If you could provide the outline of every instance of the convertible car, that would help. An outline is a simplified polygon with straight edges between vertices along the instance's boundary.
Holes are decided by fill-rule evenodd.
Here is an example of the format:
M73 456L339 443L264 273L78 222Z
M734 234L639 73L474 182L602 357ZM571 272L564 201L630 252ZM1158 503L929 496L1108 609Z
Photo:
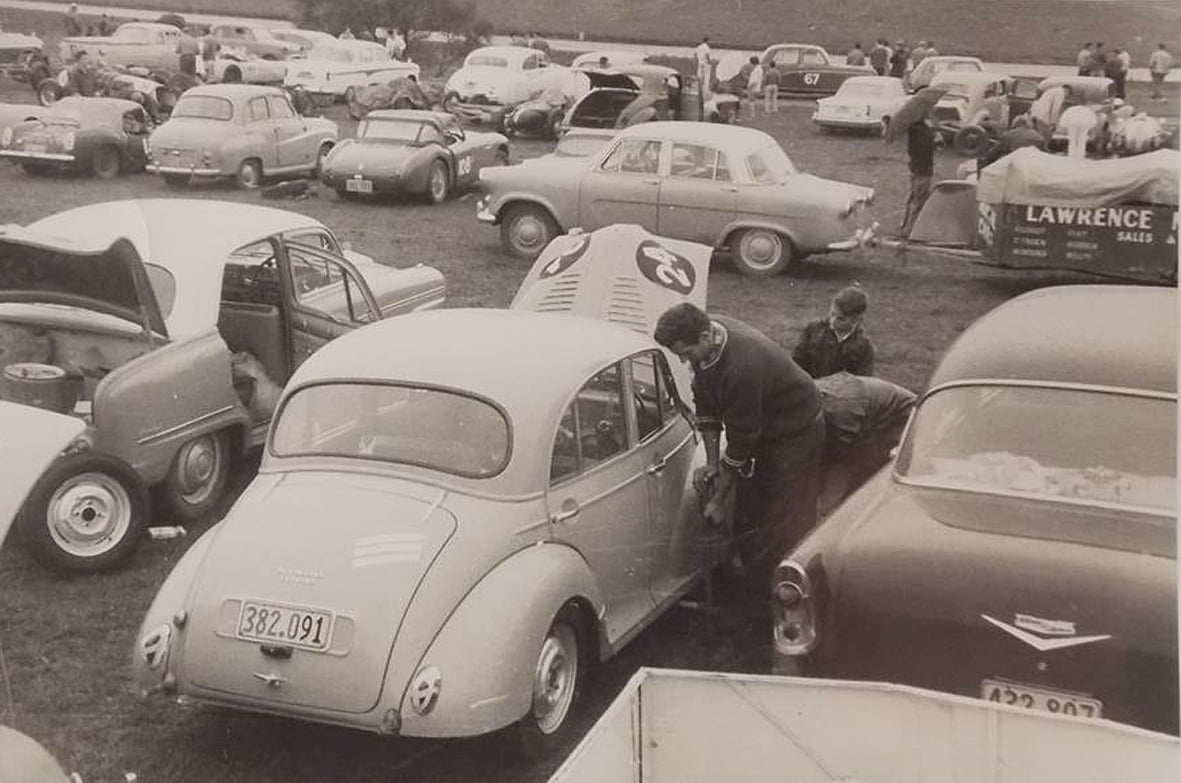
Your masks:
M832 677L894 681L1072 716L1112 719L1170 733L1178 731L1177 478L1177 289L1098 285L1056 287L1023 294L984 316L962 334L941 360L913 415L895 463L870 480L781 562L774 581L774 634L778 671Z
M710 248L661 239L630 226L561 239L539 259L512 309L443 310L391 319L332 342L300 367L283 393L258 475L225 518L194 543L160 588L141 626L133 654L137 680L148 691L231 707L404 736L461 738L511 727L526 749L541 756L568 742L587 670L618 651L690 589L717 561L725 542L699 515L690 474L705 459L679 402L666 355L648 334L660 312L678 300L704 303Z
M61 169L85 172L102 179L110 179L121 173L142 171L147 163L146 144L150 127L143 107L135 102L111 98L90 98L74 96L64 99L45 109L40 109L38 117L0 131L0 157L21 165L28 174L41 174Z
M846 79L855 76L873 75L873 69L868 66L852 66L833 63L825 48L815 45L789 43L771 45L762 52L759 60L765 69L774 63L779 73L779 93L833 95Z
M507 165L509 160L508 140L499 133L464 132L455 116L446 113L416 110L382 110L369 113L358 127L356 139L343 141L325 158L321 175L322 181L343 197L381 193L402 193L421 194L434 204L442 203L453 190L469 188L476 183L483 168L490 165Z
M479 179L487 194L477 205L477 220L500 227L502 244L511 254L532 259L558 234L578 226L590 231L614 223L634 223L663 236L728 248L738 269L752 275L777 275L809 254L855 249L873 239L874 231L864 208L873 200L873 188L828 180L799 172L775 139L753 128L695 122L647 122L622 130L602 150L586 157L555 157L543 165L486 168Z
M299 214L240 203L173 199L106 202L63 212L24 227L6 226L0 233L0 398L78 416L88 424L85 435L40 477L16 524L39 561L61 571L89 572L113 568L127 559L143 537L149 516L147 487L176 520L201 520L223 500L235 456L261 443L281 384L320 346L355 327L392 315L437 306L445 297L442 276L429 266L397 269L344 249L326 226Z

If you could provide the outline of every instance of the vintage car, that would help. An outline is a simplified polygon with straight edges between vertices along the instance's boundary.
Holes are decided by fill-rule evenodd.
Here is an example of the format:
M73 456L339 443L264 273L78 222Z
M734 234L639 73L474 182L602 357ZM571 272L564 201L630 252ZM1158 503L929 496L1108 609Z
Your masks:
M842 83L851 76L873 75L873 70L868 66L852 66L834 63L823 47L805 44L775 44L766 48L759 57L764 69L775 63L779 73L778 82L780 93L799 93L829 95L834 94Z
M20 166L29 174L40 174L62 169L89 173L101 179L111 179L119 174L142 171L147 164L146 143L151 126L143 107L135 102L111 98L90 98L75 96L66 98L39 112L37 118L0 131L0 157Z
M449 77L445 85L443 108L468 121L499 125L507 109L528 99L548 86L562 87L569 79L570 69L551 65L545 52L524 46L489 46L476 49L467 55L462 66Z
M1069 75L1048 77L1038 82L1036 88L1038 97L1050 88L1065 85L1070 87L1070 92L1063 104L1063 111L1073 106L1085 106L1094 111L1098 118L1098 122L1088 134L1087 147L1095 151L1105 154L1111 137L1113 121L1113 112L1117 109L1114 84L1113 80L1107 77ZM1048 145L1049 149L1067 149L1068 132L1061 127L1054 127Z
M285 81L288 67L287 62L257 56L252 54L242 54L229 49L222 49L210 65L209 77L211 81L231 83L269 84L283 85Z
M933 77L937 74L945 71L960 72L980 72L985 70L983 62L979 58L967 56L949 55L935 55L926 57L912 70L905 75L904 81L908 90L914 92L930 84Z
M45 111L44 107L33 104L20 104L0 103L0 133L19 124L38 117Z
M35 35L0 31L0 75L6 75L11 78L24 81L29 80L31 63L38 59L43 53L43 41Z
M894 112L907 100L907 93L902 80L895 77L873 75L851 77L841 84L835 95L817 100L817 108L811 119L823 130L848 129L867 130L884 133Z
M377 43L355 40L338 40L334 42L314 45L305 58L289 64L285 84L291 87L300 86L326 103L341 99L350 104L358 90L368 86L383 83L400 77L421 75L419 66L413 62L394 60L383 46Z
M381 193L421 194L432 204L443 203L452 191L470 188L478 182L480 172L487 166L509 164L508 138L498 133L465 132L455 117L447 113L417 110L381 110L369 113L358 126L356 138L343 141L332 150L324 161L321 170L321 180L343 197Z
M0 338L5 346L0 398L80 416L89 425L85 437L44 472L22 510L17 526L37 559L56 570L84 572L113 568L128 558L144 536L149 517L148 487L174 520L202 520L223 501L235 456L261 443L281 385L316 349L345 332L388 316L433 307L442 302L446 288L440 274L429 266L398 269L345 250L327 228L309 217L254 205L203 200L168 199L106 202L62 212L24 227L8 226L0 233Z
M305 29L289 28L272 28L269 32L275 38L281 41L298 46L300 50L289 55L289 59L299 59L305 57L315 45L319 45L336 43L338 39L330 34L322 31Z
M155 70L179 71L179 55L176 50L181 36L181 30L174 25L149 22L127 22L119 26L110 37L91 36L69 37L63 38L59 45L59 56L61 61L67 63L72 62L78 52L85 51L94 57L100 58L112 66L140 66Z
M385 82L368 86L355 91L348 104L349 117L360 121L371 111L385 109L431 109L441 101L441 97L433 84L424 88L417 79L410 76L400 76Z
M712 92L702 105L695 80L689 80L673 67L644 63L620 66L604 72L584 71L592 88L570 106L557 129L561 135L575 128L599 133L609 137L626 124L659 120L704 120L709 122L732 123L741 113L740 98L727 92Z
M615 68L626 65L633 65L647 62L650 56L644 52L636 50L597 50L579 54L571 63L570 68L576 70L597 70L601 68L602 58L607 58L607 68Z
M303 47L298 43L283 40L275 36L270 29L264 27L239 23L224 23L211 26L210 37L223 49L242 50L246 55L268 60L284 60L303 51Z
M774 635L779 671L897 682L1069 715L1127 722L1172 734L1178 731L1177 480L1177 298L1176 289L1108 286L1062 286L1030 292L1005 303L970 326L943 356L915 410L895 463L877 474L782 561L774 579Z
M718 537L705 527L689 482L694 467L705 460L681 407L666 357L644 328L656 320L646 292L657 288L668 301L703 300L710 249L659 239L629 226L565 240L532 274L547 301L590 297L591 312L623 313L624 324L563 312L481 309L442 310L392 319L332 342L302 365L283 392L258 475L225 518L194 543L163 584L144 618L133 652L136 678L146 690L224 706L410 737L468 737L512 726L526 750L542 755L569 740L585 676L595 663L611 656L689 590L725 550L700 544ZM689 282L683 287L655 272L663 264ZM629 242L609 241L619 230Z
M992 136L1007 129L1016 117L1027 112L1036 96L1036 83L994 72L956 71L947 70L933 75L929 87L948 90L932 109L931 118L947 141L962 139L956 144L963 154L971 154L980 145L975 141L982 134Z
M753 128L692 122L650 122L621 130L604 149L589 157L554 158L544 166L492 167L481 172L481 183L487 194L477 205L477 220L500 227L502 244L512 255L533 258L558 234L576 227L591 230L615 223L634 223L662 236L693 241L728 249L739 270L752 275L779 275L808 254L857 249L875 236L864 207L873 200L874 189L830 180L799 172L774 137Z
M300 116L283 89L265 86L222 84L192 88L180 97L168 121L154 131L149 140L149 171L160 174L170 186L183 187L196 178L232 178L240 188L258 189L264 177L285 174L310 174L318 176L323 160L338 140L337 124L324 118Z

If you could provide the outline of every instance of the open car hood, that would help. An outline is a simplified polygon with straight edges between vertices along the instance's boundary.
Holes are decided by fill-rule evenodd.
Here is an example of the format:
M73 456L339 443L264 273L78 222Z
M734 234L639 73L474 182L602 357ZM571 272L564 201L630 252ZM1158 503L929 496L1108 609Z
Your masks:
M18 512L33 486L53 459L84 431L86 424L81 419L17 403L0 401L0 465L4 466L0 473L0 543L4 539Z
M591 89L606 87L625 89L639 90L640 86L635 79L623 73L615 71L588 71L583 72L590 82Z
M97 243L72 242L44 232L16 226L0 227L0 302L20 302L57 304L88 309L112 315L149 328L157 334L167 335L167 330L143 262L131 241L121 237L105 248Z

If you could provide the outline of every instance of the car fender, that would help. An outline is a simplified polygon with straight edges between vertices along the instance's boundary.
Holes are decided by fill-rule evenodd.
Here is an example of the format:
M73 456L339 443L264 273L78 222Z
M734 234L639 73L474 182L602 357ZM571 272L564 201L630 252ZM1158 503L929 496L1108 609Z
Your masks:
M788 237L792 244L798 248L800 244L797 237L797 233L782 224L769 221L752 220L739 218L731 222L719 232L714 242L714 248L721 248L727 246L729 238L737 232L743 230L755 228L761 228L771 230Z
M510 191L500 196L494 197L489 207L499 222L504 209L513 204L520 203L531 203L542 207L548 211L563 232L578 221L565 214L557 208L552 199L546 196L524 191Z
M577 600L597 620L604 608L602 593L587 563L577 551L564 545L542 542L509 556L487 573L463 599L423 655L410 681L430 666L441 674L439 695L433 709L420 716L411 705L411 688L404 689L399 703L404 736L468 736L486 733L510 725L525 715L531 706L535 662L551 622L565 604ZM594 657L599 659L606 653L596 621L595 632L600 641Z

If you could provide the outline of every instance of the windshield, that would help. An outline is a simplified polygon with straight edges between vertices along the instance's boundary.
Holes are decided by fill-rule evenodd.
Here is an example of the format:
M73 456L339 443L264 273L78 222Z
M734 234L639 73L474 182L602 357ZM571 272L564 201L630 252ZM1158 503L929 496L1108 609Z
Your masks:
M898 474L913 482L995 493L1010 493L1173 511L1176 507L1176 405L1174 401L1110 393L1054 388L1011 386L952 387L933 394L919 407L896 466Z
M508 67L508 62L506 58L489 55L471 55L467 60L465 64L468 66L484 66L506 68Z
M350 51L340 47L318 45L320 46L313 46L308 55L308 59L315 60L322 60L343 63L350 63L352 59Z
M773 143L747 157L747 166L752 178L756 182L765 184L772 183L784 183L789 177L798 173L792 162L783 150L778 144Z
M423 123L401 120L377 119L367 119L360 124L357 134L358 139L375 140L389 140L413 143L417 141Z
M283 457L317 455L356 458L418 466L460 476L484 478L496 475L506 466L510 450L509 424L502 413L490 403L464 394L416 386L372 383L329 383L302 388L286 401L272 430L271 451Z
M558 157L584 157L592 155L597 152L609 141L611 137L601 135L593 136L574 134L567 134L560 139L554 151Z
M873 97L882 95L885 88L884 84L878 83L846 81L839 90L838 94L843 97Z
M185 117L224 121L230 120L233 115L233 105L228 99L212 96L200 96L188 95L180 97L171 113L171 117Z

